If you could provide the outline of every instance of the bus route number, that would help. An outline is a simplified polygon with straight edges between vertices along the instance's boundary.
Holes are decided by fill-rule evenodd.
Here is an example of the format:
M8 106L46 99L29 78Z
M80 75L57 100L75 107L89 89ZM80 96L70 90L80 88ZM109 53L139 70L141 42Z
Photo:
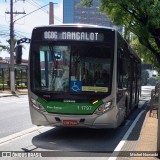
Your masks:
M92 106L78 106L78 110L86 110L87 111L92 109Z

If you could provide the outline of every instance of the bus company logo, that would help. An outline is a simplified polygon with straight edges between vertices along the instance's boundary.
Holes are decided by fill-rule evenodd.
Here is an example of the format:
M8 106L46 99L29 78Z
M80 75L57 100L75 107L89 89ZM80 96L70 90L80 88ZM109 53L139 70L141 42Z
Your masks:
M7 158L10 157L18 157L22 158L29 157L42 157L41 153L42 154L43 153L37 152L33 152L27 153L22 151L18 152L19 151L13 152L14 151L10 152L6 151L5 152L1 152L1 156L0 157L6 158L7 156Z
M47 109L53 109L58 110L62 110L62 107L56 106L47 106Z
M62 110L62 107L54 106L52 107L56 110Z
M12 157L12 152L2 152L2 157Z

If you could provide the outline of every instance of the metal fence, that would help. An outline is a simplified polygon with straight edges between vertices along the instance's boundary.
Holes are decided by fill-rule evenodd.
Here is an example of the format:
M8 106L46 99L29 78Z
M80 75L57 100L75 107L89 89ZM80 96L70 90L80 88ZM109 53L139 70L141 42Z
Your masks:
M28 69L26 65L18 65L20 66L15 66L15 85L16 89L23 89L27 88L27 71ZM9 64L0 64L0 90L10 90L10 68Z

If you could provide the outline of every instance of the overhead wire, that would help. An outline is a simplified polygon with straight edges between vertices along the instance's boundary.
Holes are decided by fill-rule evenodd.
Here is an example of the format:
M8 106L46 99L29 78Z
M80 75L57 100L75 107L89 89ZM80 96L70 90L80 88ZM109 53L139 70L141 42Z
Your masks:
M28 0L24 2L27 2L33 6L40 9L41 10L47 14L49 14L49 11L41 6L41 5L34 0ZM9 36L10 35L9 30L9 26L5 25L0 25L0 32L1 32L0 36ZM23 37L25 36L21 34L23 34L27 35L28 38L28 35L31 35L31 33L22 32L17 30L16 28L15 30L15 36L19 37ZM63 20L60 18L56 16L54 16L55 19L60 22L63 23ZM4 17L3 15L2 17Z
M18 32L20 31L16 31L14 32L15 36L16 36L20 38L22 38L27 37L27 38L31 36L27 35L29 34L23 33ZM30 35L31 35L31 34L30 33Z
M3 36L9 36L10 35L9 30L9 26L5 25L1 25L0 23L0 34L1 38Z
M43 7L34 1L32 0L27 0L26 2L37 8L41 8L39 9L45 12L46 13L48 13L48 11L47 11L43 8L40 7Z
M49 11L48 10L44 8L42 8L40 7L43 7L35 1L33 0L28 0L30 1L25 1L27 2L33 6L38 8L41 8L41 9L43 11L47 14L49 14ZM58 21L62 23L63 23L63 20L60 18L54 15L54 18Z

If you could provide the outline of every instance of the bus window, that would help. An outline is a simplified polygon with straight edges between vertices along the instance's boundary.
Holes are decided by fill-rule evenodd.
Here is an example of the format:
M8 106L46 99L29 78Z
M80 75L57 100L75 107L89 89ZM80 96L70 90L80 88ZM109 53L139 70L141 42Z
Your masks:
M111 52L109 48L107 48L100 46L84 46L76 45L78 46L73 46L72 50L71 59L71 81L75 81L75 83L79 83L80 87L79 86L79 91L87 91L104 92L108 92L109 87L111 79L110 80L111 76L108 75L111 75Z
M40 48L40 59L41 81L41 85L42 89L54 91L64 91L68 90L69 84L69 60L70 54L69 56L70 50L68 47L64 46L42 46Z
M81 44L68 46L58 45L50 45L46 44L48 45L43 45L39 46L38 56L34 59L40 62L38 66L36 62L34 68L36 72L34 76L33 74L35 80L33 81L35 89L39 89L56 92L72 92L76 93L87 92L108 92L111 88L111 84L112 78L111 74L112 66L111 49L108 47L99 46L85 45Z

